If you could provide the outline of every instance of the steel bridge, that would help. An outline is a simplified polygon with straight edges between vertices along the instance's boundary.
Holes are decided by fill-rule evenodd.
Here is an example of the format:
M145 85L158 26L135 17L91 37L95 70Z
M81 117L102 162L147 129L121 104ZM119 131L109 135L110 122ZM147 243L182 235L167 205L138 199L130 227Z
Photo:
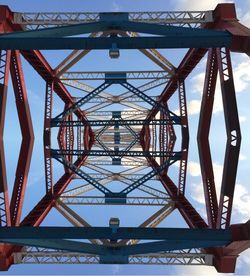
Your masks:
M238 255L250 246L250 223L231 224L231 218L241 138L230 52L250 54L250 30L237 20L234 4L219 4L213 11L88 13L84 12L61 13L53 12L23 13L11 11L7 6L0 6L0 187L0 270L7 270L14 264L144 264L173 265L205 265L214 266L218 272L230 273L234 272ZM21 56L25 59L46 83L43 142L45 175L45 194L27 214L22 213L34 141L33 123L29 107ZM206 220L193 206L186 191L186 180L189 144L189 133L185 81L203 57L207 61L197 138L206 210ZM110 59L119 59L122 49L136 49L153 62L156 70L126 71L82 71L72 70L91 50L108 50ZM9 73L12 80L22 138L12 194L8 193L3 135ZM217 75L220 79L227 138L222 183L217 198L209 140L209 134ZM125 214L128 206L133 206L135 220L139 209L154 207L156 211L137 226L123 227L118 217L110 217L106 225L90 225L83 215L92 205L99 206L100 213L105 205L114 208L122 207ZM54 69L48 62L40 50L60 50L72 50ZM46 218L53 208L57 210L73 227L46 226ZM158 49L189 48L177 67ZM165 227L165 222L174 212L179 212L185 222L184 228ZM170 109L169 102L173 97L178 97L178 112ZM56 105L55 96L63 103L61 111ZM57 172L59 166L62 173L56 181L54 176Z

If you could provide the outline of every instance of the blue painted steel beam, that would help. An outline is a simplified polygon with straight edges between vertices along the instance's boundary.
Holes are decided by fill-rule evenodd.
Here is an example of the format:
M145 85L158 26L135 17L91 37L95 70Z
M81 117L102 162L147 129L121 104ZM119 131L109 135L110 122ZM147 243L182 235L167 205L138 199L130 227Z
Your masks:
M104 186L97 181L82 170L76 166L72 163L65 159L63 155L57 155L52 157L56 159L56 160L68 168L83 179L93 186L101 192L105 194L112 193L109 189Z
M75 49L98 50L111 49L115 43L119 49L148 49L153 48L157 49L166 48L220 48L225 47L230 48L232 44L232 39L231 34L225 33L220 36L208 35L209 36L191 35L181 36L175 35L168 37L163 36L161 37L154 36L142 37L106 37L94 38L90 37L58 38L19 38L8 38L0 36L0 49L7 50L31 50L35 49L44 50Z
M155 168L133 183L118 193L116 191L115 193L111 191L96 180L91 177L86 173L64 158L64 155L60 154L54 154L52 150L52 157L71 170L81 177L83 179L103 193L108 197L120 197L122 198L140 186L165 169L170 166L175 162L180 159L180 154L178 153L173 152L171 157L168 157L168 160L163 164L156 169ZM121 160L119 157L119 162L121 162Z
M46 248L57 250L64 250L72 252L78 252L90 254L105 255L109 255L110 251L107 247L99 245L81 242L59 239L43 239L45 238L40 239L36 237L36 238L32 239L28 238L24 239L12 238L14 239L0 239L1 242L5 243L22 245L23 246L32 246Z
M179 159L178 157L174 158L173 157L169 157L165 163L164 163L156 169L154 167L150 172L146 174L141 178L137 180L132 184L127 187L120 192L120 194L124 195L125 193L126 195L128 194L139 187L140 186L144 184L145 182L149 180L157 174L158 174L169 167Z
M103 22L93 22L95 23L74 24L65 26L55 27L46 28L35 30L20 31L16 32L8 33L1 35L1 38L17 38L21 39L30 38L36 39L37 38L59 38L84 34L95 32L103 31L109 28L110 24L111 23Z
M161 104L156 101L149 96L142 92L137 88L130 84L131 83L125 82L126 83L121 82L120 84L127 89L139 97L144 101L153 106L154 107L156 107L164 113L169 117L169 110Z
M108 82L104 82L90 93L73 104L73 105L66 109L61 113L51 120L53 125L53 121L62 121L66 116L70 114L83 105L87 103L93 98L95 97L104 90L109 87L112 83L112 81Z
M229 242L232 241L232 229L211 229L205 228L201 229L177 228L149 228L127 227L121 227L117 228L115 233L110 227L48 227L44 226L38 227L0 227L0 240L7 239L79 239L109 239L113 240L126 239L157 240L173 241L177 240L182 241L203 240L201 241L225 241Z
M68 36L73 36L96 32L107 32L126 31L133 32L150 34L154 35L170 37L186 37L190 36L197 37L212 37L215 39L220 37L227 38L231 36L229 32L225 31L217 30L190 28L175 26L171 26L152 23L133 22L125 19L120 20L117 18L109 21L102 21L91 23L86 23L63 26L42 29L36 30L20 31L16 32L8 33L1 35L2 38L54 38L60 38Z
M140 244L115 247L103 245L97 245L88 243L71 241L66 240L52 239L0 239L1 242L5 243L16 244L24 246L31 246L47 248L67 251L101 255L102 256L110 256L110 262L113 256L124 256L140 254L154 253L158 252L184 249L201 248L220 246L224 246L230 243L230 240L224 238L220 240L218 239L214 240L211 236L211 240L199 240L195 239L191 240L177 240L153 242L148 242Z
M118 248L118 252L116 251L115 250L115 254L126 255L132 255L141 254L154 253L166 251L179 250L183 249L202 248L218 246L224 246L230 243L230 241L225 239L221 240L198 240L194 239L194 240L183 241L177 240L153 242L145 242L140 244L127 246L123 246L120 248Z

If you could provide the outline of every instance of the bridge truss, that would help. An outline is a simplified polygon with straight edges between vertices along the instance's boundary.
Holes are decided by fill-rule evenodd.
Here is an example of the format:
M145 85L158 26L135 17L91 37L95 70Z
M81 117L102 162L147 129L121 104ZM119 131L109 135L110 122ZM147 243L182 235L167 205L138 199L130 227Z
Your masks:
M173 265L212 265L220 272L234 272L238 255L249 247L249 222L231 225L231 217L241 139L230 52L250 53L250 30L237 22L234 4L219 4L214 11L178 12L87 13L25 13L13 12L6 6L0 6L0 172L0 252L0 270L6 270L13 264L150 264ZM25 58L46 83L43 141L46 193L24 217L22 213L34 140L32 121L29 107L21 56ZM206 208L206 219L193 207L186 193L186 177L188 160L189 134L185 80L204 56L207 61L197 138ZM119 58L121 49L137 49L161 69L148 71L71 71L91 50L108 50L110 58ZM22 137L20 153L11 198L8 191L3 141L3 133L9 73L12 80ZM223 176L220 193L217 198L208 136L211 122L217 74L220 78L227 137ZM92 226L83 216L91 206L121 208L125 213L128 206L134 207L135 217L140 208L154 208L155 212L137 226L121 227L119 218L111 216L108 226ZM40 50L56 50L74 50L53 69ZM180 64L176 67L157 49L189 48ZM46 218L53 208L57 210L73 227L46 226ZM185 228L160 227L173 212L179 212L185 222ZM169 109L169 101L175 95L178 99L178 112ZM63 102L63 108L55 115L55 95ZM60 164L62 173L56 182L54 176L56 163ZM179 146L175 140L182 140Z

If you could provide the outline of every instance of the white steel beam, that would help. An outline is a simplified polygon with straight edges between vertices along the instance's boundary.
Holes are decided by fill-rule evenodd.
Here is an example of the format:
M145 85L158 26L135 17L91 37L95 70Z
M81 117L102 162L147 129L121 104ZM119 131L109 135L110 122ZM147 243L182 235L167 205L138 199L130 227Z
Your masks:
M23 28L28 29L39 29L54 26L58 26L74 24L97 22L100 18L100 13L82 12L25 12L19 13L15 12L14 15L13 23L23 25ZM190 27L200 27L201 24L212 22L214 21L213 18L212 11L164 11L160 12L129 12L129 20L134 22L153 23L157 23L161 24L170 25Z
M34 248L27 248L21 252L15 253L13 255L15 264L100 264L100 256L96 255L87 254L70 252L60 252L45 250L38 250ZM197 253L167 252L159 253L139 255L133 255L129 256L129 264L158 265L203 265L212 266L213 260L213 255L199 252Z

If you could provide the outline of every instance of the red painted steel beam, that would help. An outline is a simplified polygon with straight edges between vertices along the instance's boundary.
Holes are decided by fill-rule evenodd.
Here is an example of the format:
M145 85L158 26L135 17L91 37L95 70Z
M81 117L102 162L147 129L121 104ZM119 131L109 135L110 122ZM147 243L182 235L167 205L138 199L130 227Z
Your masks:
M223 273L232 273L235 271L236 263L238 255L250 247L250 221L247 222L243 224L239 224L231 225L230 227L232 231L232 242L228 245L223 247L213 248L208 248L204 251L207 253L215 255L214 256L213 260L213 264L218 272Z
M50 194L46 194L30 212L24 219L21 223L22 226L39 226L45 218L48 213L55 204L55 202L67 187L69 183L70 183L74 176L74 175L73 171L69 173L65 173L58 181L54 186L54 194L52 198ZM74 165L78 167L82 166L85 161L87 157L88 156L81 156L83 157L77 159Z
M26 188L28 175L32 153L34 141L34 136L31 117L28 101L26 88L19 50L11 52L11 62L10 69L15 97L20 126L22 135L22 142L16 171L16 175L14 184L10 206L11 220L12 226L18 226L20 222Z
M217 224L217 228L225 228L229 227L232 209L233 200L236 178L239 157L241 141L241 134L238 113L234 84L230 53L229 49L222 49L217 49L217 59L219 71L223 104L226 127L227 139L222 180L220 197L218 213Z
M95 135L91 128L88 126L84 126L83 135L83 141L84 149L86 150L90 150L92 146L95 142Z
M216 53L216 49L210 49L208 53L204 87L203 91L203 95L201 105L199 123L197 137L201 170L205 200L208 222L209 228L216 228L216 224L218 212L218 204L217 200L212 161L209 143L209 132L210 128L213 109L214 97L215 90L217 78L218 68Z
M174 128L173 124L168 124L164 123L166 124L161 124L159 130L159 145L160 151L169 151L169 152L173 151L176 140L176 137ZM160 113L160 119L163 120L169 120L169 118L167 118L167 115L161 111L159 111ZM160 157L160 164L162 164L166 161L166 157ZM165 108L168 109L168 105L166 104L165 103Z
M176 137L175 130L173 124L167 124L166 129L168 137L168 140L166 150L171 151L173 151L176 141ZM168 104L166 104L166 108L168 108Z
M57 138L58 144L60 149L63 150L66 148L65 141L65 127L62 126L62 124L59 128Z
M167 127L166 125L160 124L159 129L159 147L160 151L164 151L166 149L168 141L168 135L166 135ZM163 120L164 119L164 115L165 115L161 110L160 113L160 120ZM164 157L162 157L164 156L160 157L160 164L161 166L164 162Z
M143 150L148 151L150 150L150 144L151 138L149 125L148 124L145 128L144 139L145 149Z
M229 253L233 255L238 255L247 249L250 248L250 220L244 224L235 224L230 226L230 227L232 230L233 238L233 242L226 247L227 252L231 252Z
M167 174L167 170L164 171L158 174L159 179L169 195L174 202L176 202L176 206L180 212L186 222L190 228L207 228L207 225L203 219L191 204L185 197L183 194L178 193L178 189L171 179L169 177ZM147 139L143 138L145 137L147 132L149 132L149 126L145 125L140 134L141 136L140 142L142 147L144 151L147 151L149 146L146 142ZM152 157L147 157L147 160L149 164L152 168L158 169L159 165L156 160Z
M4 143L3 139L5 119L6 107L7 93L10 64L10 51L6 51L0 50L0 226L11 226L11 219L9 205L9 200L7 180L6 171L5 157L4 148Z
M45 103L44 122L43 142L44 146L44 157L45 175L45 179L46 191L47 195L49 193L52 197L54 192L53 181L52 161L51 152L51 124L52 114L53 98L54 82L52 81L46 83Z
M178 87L178 81L181 79L183 82L186 78L192 71L202 58L203 58L207 51L207 49L189 49L182 61L178 67L175 72L175 75L170 79L159 98L158 102L162 104L166 103L176 90ZM157 114L158 110L157 108L152 108L154 109L151 109L147 116L147 119L151 119Z
M167 171L164 171L160 173L159 172L158 176L164 187L171 198L175 203L176 201L176 206L190 228L207 228L207 225L203 219L184 195L178 195L178 189L171 179L169 177L166 172ZM147 157L148 162L151 167L157 169L159 168L159 165L153 157ZM145 148L142 149L145 150Z
M187 164L188 157L189 139L188 119L187 112L186 98L185 85L184 80L179 80L178 82L179 102L180 110L181 122L181 126L182 140L181 149L182 153L180 163L179 174L178 191L178 195L184 195L185 191L186 180Z
M54 90L57 94L65 103L69 104L73 104L74 100L65 87L61 81L56 76L55 71L51 67L40 51L36 50L29 51L20 51L24 57L37 72L46 82L54 81ZM7 6L0 6L0 32L8 32L21 31L22 27L20 25L12 23L14 14ZM85 114L80 109L76 109L75 113L80 120L86 120Z
M68 126L66 129L66 143L67 149L72 150L74 149L74 130L73 126ZM73 119L73 115L72 113L68 115L68 121L72 121ZM71 155L72 156L68 156L68 160L72 163L72 160L73 156Z
M66 150L73 150L74 146L74 130L73 126L69 126L65 127L65 142ZM73 120L72 113L69 113L65 118L66 121L71 121ZM65 156L66 160L67 160L72 163L73 156L71 155L67 155L69 156ZM69 104L65 105L65 110L71 107L70 106L71 105L67 105ZM70 171L65 165L65 172L69 172Z
M250 55L250 29L240 23L239 22L237 18L235 7L235 5L231 3L227 3L223 4L218 4L214 11L213 12L214 23L210 23L206 25L206 28L218 29L222 30L226 30L232 34L232 45L230 49L230 50L234 52L245 53L249 55Z
M59 148L63 150L73 150L74 140L74 130L73 126L68 126L66 127L61 125L59 128L58 132L57 141L58 139ZM64 118L63 121L71 121L73 120L72 113L71 113ZM66 160L72 162L72 155L68 155L70 156L65 156ZM69 104L65 104L64 110L68 109L70 106ZM65 165L64 170L65 168L65 172L70 172L70 170Z
M235 4L218 4L216 8L213 12L213 16L215 21L214 23L207 23L203 28L220 29L229 31L233 36L233 45L231 49L233 51L245 53L250 54L250 29L244 26L238 22L236 15L235 8ZM159 98L159 102L163 104L165 102L169 99L176 90L178 86L177 83L178 78L185 79L191 72L199 62L206 53L208 49L189 49L189 50L176 70L175 74L169 81ZM157 112L156 108L150 111L147 118L153 118Z
M66 104L72 105L74 103L74 99L73 98L69 93L61 81L55 76L55 72L54 71L40 52L40 51L36 50L32 50L30 51L21 51L21 52L24 57L30 64L46 82L51 82L53 79L54 85L54 90L56 93L63 101ZM79 109L78 109L74 111L74 112L80 120L82 120L86 121L86 117L84 113L84 112Z
M56 201L64 191L67 187L73 178L75 173L71 172L69 173L65 173L58 181L54 186L54 196L52 197L50 193L45 194L45 195L23 220L20 225L23 226L31 226L35 227L40 225L46 217L49 212L55 205ZM22 247L12 246L6 244L0 245L0 271L6 271L14 262L13 258L11 253L20 251ZM78 158L74 164L78 167L82 166L88 156L83 156L80 158Z

